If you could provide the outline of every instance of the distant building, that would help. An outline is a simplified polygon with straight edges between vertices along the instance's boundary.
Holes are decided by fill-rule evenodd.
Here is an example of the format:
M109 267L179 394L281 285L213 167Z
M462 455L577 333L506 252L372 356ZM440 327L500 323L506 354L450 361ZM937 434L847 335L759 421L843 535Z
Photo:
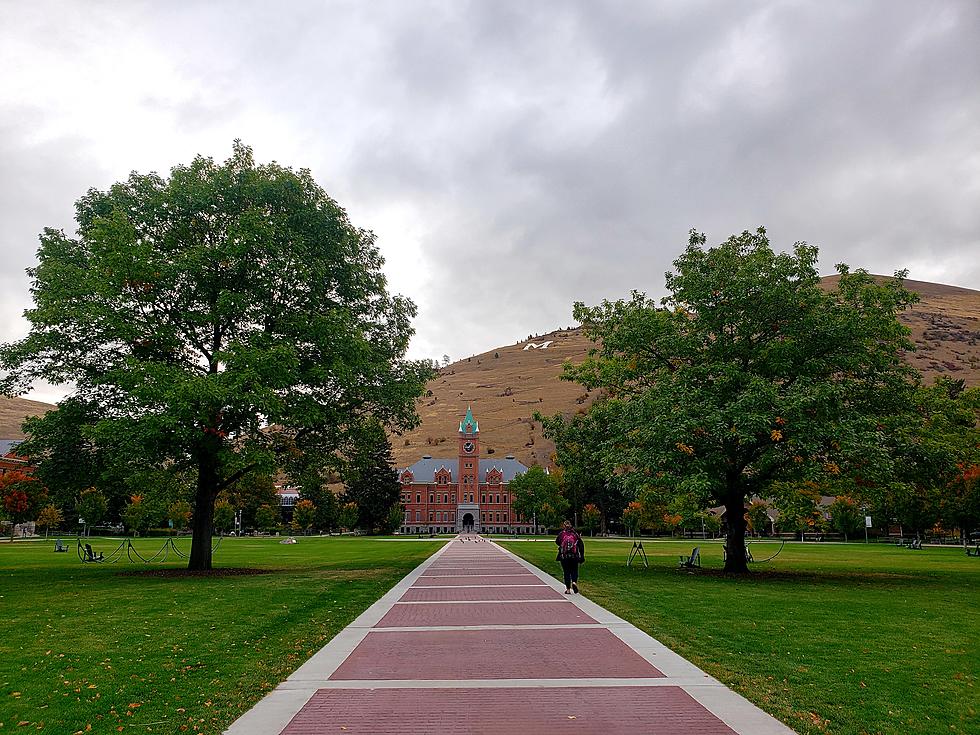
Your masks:
M299 488L283 484L276 484L275 488L279 503L281 515L284 522L288 523L292 521L293 511L296 504L299 500Z
M508 484L518 475L527 471L528 467L509 455L502 459L480 459L479 425L469 408L459 426L457 457L437 459L427 454L412 465L398 471L404 517L401 531L407 533L429 531L440 533L464 532L531 533L533 529L531 520L517 517L511 507L513 497Z
M6 474L7 472L18 471L28 474L33 474L34 469L27 458L18 454L15 450L22 440L16 439L0 439L0 475Z

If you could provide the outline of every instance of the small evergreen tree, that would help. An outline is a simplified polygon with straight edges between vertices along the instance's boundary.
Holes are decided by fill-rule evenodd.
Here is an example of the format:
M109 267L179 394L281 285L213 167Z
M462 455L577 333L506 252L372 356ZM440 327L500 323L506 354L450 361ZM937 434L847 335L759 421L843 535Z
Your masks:
M383 531L386 533L392 533L401 526L404 518L404 514L400 502L391 507Z
M361 528L371 531L387 527L389 513L392 506L400 501L401 488L394 466L390 442L383 428L376 423L367 426L353 453L351 472L347 485L346 499L357 504L360 513L358 523Z
M339 506L338 521L339 526L348 530L353 530L356 526L359 515L359 510L356 502L347 502Z

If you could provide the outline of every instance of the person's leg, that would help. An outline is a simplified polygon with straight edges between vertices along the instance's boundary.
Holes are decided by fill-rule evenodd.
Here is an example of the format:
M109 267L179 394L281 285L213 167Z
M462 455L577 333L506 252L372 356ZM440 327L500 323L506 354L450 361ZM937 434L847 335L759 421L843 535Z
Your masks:
M572 568L569 560L563 560L560 561L563 571L565 587L566 587L566 594L571 592L571 583Z
M578 594L578 587L577 583L578 579L578 569L579 565L577 560L573 560L571 563L571 587L574 593Z

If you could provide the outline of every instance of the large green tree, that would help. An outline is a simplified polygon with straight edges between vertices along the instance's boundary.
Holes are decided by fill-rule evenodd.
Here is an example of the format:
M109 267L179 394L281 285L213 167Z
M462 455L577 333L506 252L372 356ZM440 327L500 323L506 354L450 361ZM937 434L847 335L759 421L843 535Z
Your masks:
M578 517L585 505L592 504L600 510L600 526L604 531L609 521L616 520L628 501L623 494L622 484L610 478L603 463L601 450L605 434L605 422L600 410L582 411L569 417L559 413L549 418L536 412L533 419L542 422L544 436L552 440L556 447L554 462L561 470L562 483L573 515Z
M666 277L667 296L659 304L634 291L632 298L588 307L578 302L573 314L598 346L581 365L566 367L564 377L606 393L591 410L601 411L607 431L601 447L606 463L638 496L655 503L687 496L694 507L726 506L728 525L726 572L745 573L745 499L765 493L772 482L854 474L867 480L892 473L896 467L883 442L889 418L907 409L915 374L902 360L900 351L914 348L896 315L917 298L902 287L902 273L882 283L866 273L838 266L839 278L832 289L822 289L817 270L817 248L798 242L790 253L774 253L764 229L733 236L717 247L707 247L705 236L692 231L689 244Z
M217 495L247 473L260 469L270 472L287 456L329 458L367 418L400 429L416 423L414 400L421 393L430 368L404 359L416 310L410 300L388 294L374 234L352 226L344 210L321 189L308 170L295 171L277 164L256 165L250 148L236 142L232 156L222 164L204 156L172 169L169 177L136 173L105 191L91 190L76 204L77 234L48 229L42 233L37 266L29 269L35 306L26 312L31 328L26 339L0 348L0 368L9 371L0 392L18 395L38 379L75 386L74 396L98 409L97 433L118 442L131 436L179 467L192 468L195 480L191 569L210 569L213 510Z
M561 521L569 506L568 501L562 496L559 485L552 475L548 474L541 466L535 465L513 479L508 486L512 496L512 511L518 517L513 520L520 519L524 522L535 522L540 525L553 525Z

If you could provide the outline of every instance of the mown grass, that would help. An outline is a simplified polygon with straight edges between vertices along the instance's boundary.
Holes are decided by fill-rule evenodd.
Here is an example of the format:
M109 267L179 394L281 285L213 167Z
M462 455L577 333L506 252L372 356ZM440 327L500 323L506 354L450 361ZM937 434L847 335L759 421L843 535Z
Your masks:
M722 575L722 546L717 543L701 543L704 570L691 572L678 569L678 555L688 555L697 542L644 542L651 568L625 568L630 541L587 540L587 563L582 569L582 593L654 636L800 733L832 733L842 735L980 733L978 682L980 675L980 560L953 549L907 550L903 548L858 544L790 544L770 563L754 564L748 579ZM504 546L560 578L553 542L501 542ZM751 546L757 559L775 553L780 544L758 543Z
M69 554L53 554L53 542L0 543L0 732L40 730L53 733L172 732L219 733L445 541L385 542L373 539L309 537L293 545L281 545L276 538L224 540L215 555L215 567L245 567L266 573L246 576L160 577L141 573L148 569L180 569L186 563L178 557L163 565L130 564L125 558L117 564L81 564L73 548ZM145 557L161 548L164 539L142 539L135 543ZM111 551L119 541L92 539L95 549ZM176 542L186 553L190 541Z

